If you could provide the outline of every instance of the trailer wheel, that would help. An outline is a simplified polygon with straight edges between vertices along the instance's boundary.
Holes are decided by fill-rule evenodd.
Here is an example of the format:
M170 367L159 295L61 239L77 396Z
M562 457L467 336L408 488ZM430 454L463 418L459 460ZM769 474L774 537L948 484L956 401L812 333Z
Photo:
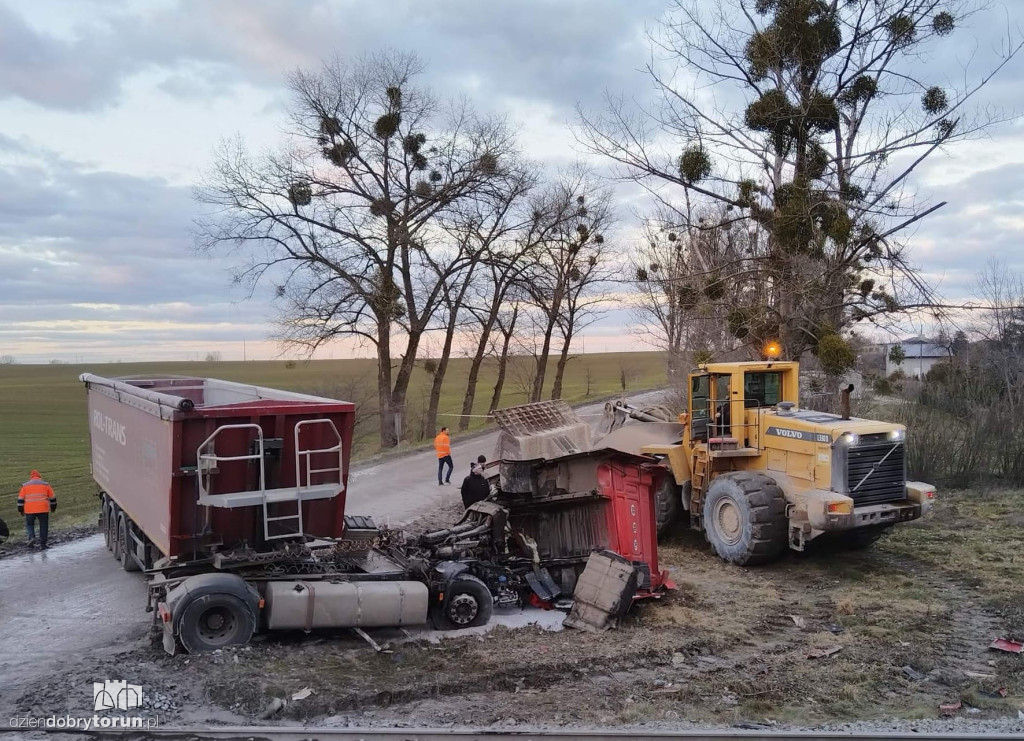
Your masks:
M234 595L223 593L213 593L197 597L183 608L178 628L179 638L185 649L191 653L210 652L230 645L244 645L250 640L255 630L255 619L249 607L240 599Z
M447 586L444 602L431 608L431 615L435 628L442 630L454 630L484 625L489 621L493 611L493 598L485 583L473 576L466 574L457 577Z
M675 522L678 517L681 506L681 489L676 483L674 477L671 472L667 472L655 494L654 502L655 508L656 530L658 535L664 534L671 525Z
M761 564L777 558L787 546L786 501L782 490L772 478L764 474L753 472L734 472L720 475L712 481L707 491L703 507L703 520L706 537L718 555L726 561L742 565Z
M108 550L113 551L115 547L116 535L116 519L114 510L114 506L110 500L105 498L103 506L103 515L102 519L105 544Z
M127 517L122 513L118 519L118 549L122 568L127 572L134 572L139 570L139 566L134 554L135 550L130 530L130 523Z
M121 561L122 540L119 526L121 521L120 514L113 506L110 511L109 522L109 530L112 544L111 549L114 560Z

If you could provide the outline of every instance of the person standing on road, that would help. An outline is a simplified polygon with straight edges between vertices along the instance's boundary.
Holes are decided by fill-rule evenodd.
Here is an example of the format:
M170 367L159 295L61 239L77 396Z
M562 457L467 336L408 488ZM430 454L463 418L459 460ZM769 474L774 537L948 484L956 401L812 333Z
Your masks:
M35 530L35 523L39 522L39 544L42 549L47 549L49 513L57 509L57 498L51 486L43 479L38 471L32 469L29 480L23 484L19 492L17 503L19 513L25 516L28 545L31 547L36 545Z
M434 445L438 460L438 481L439 485L450 484L450 479L454 468L451 454L450 439L447 427L442 427L434 440ZM448 468L447 475L442 481L442 474L445 464Z
M474 463L472 467L470 475L465 478L460 488L461 496L465 508L467 508L474 503L485 500L490 494L490 486L483 474L483 468L479 463Z

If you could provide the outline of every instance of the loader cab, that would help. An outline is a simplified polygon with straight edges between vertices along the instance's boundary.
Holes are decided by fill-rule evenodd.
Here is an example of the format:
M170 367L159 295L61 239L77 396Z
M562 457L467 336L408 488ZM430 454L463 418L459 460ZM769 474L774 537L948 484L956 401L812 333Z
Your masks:
M689 375L689 439L692 444L710 440L728 438L736 439L740 446L746 446L756 433L760 411L775 408L782 401L798 402L799 388L799 363L786 361L764 361L708 364L697 369Z

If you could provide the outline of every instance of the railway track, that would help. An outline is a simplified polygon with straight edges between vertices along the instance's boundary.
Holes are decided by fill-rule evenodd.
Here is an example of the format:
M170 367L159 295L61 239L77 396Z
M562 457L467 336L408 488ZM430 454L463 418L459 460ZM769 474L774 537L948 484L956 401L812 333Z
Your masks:
M868 733L848 732L784 731L738 729L671 731L631 730L537 730L405 729L337 729L281 726L255 727L167 727L141 731L93 732L92 737L139 741L151 739L165 739L171 741L196 741L210 739L229 741L532 741L595 741L642 738L663 741L829 741L833 739L848 741L897 741L908 738L918 741L964 739L975 741L998 741L1024 738L1021 734L997 733L980 733L878 732Z

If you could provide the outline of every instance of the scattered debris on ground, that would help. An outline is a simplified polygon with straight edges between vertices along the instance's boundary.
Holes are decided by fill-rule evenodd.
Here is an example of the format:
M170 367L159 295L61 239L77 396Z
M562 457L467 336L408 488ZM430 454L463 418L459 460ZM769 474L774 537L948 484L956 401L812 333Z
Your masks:
M80 712L91 701L85 690L97 676L124 678L144 686L164 722L253 723L272 706L274 721L366 726L489 726L528 728L550 726L683 727L688 723L786 728L796 723L840 731L857 727L962 731L974 729L1021 730L1018 712L1024 709L1024 656L988 649L993 636L1024 636L1024 560L1018 556L1024 543L1004 515L1024 507L1024 492L947 494L929 519L896 531L867 551L792 555L768 567L742 568L723 563L696 535L681 529L661 543L660 562L679 587L661 601L637 605L615 630L597 634L500 625L467 635L371 630L374 640L389 644L391 653L377 653L348 631L299 632L267 637L254 644L206 655L166 657L157 643L132 645L104 656L76 657L61 676L26 685L6 699L14 712ZM526 610L503 613L510 623L548 612ZM812 661L809 652L842 649ZM566 703L565 697L587 697L586 703Z

